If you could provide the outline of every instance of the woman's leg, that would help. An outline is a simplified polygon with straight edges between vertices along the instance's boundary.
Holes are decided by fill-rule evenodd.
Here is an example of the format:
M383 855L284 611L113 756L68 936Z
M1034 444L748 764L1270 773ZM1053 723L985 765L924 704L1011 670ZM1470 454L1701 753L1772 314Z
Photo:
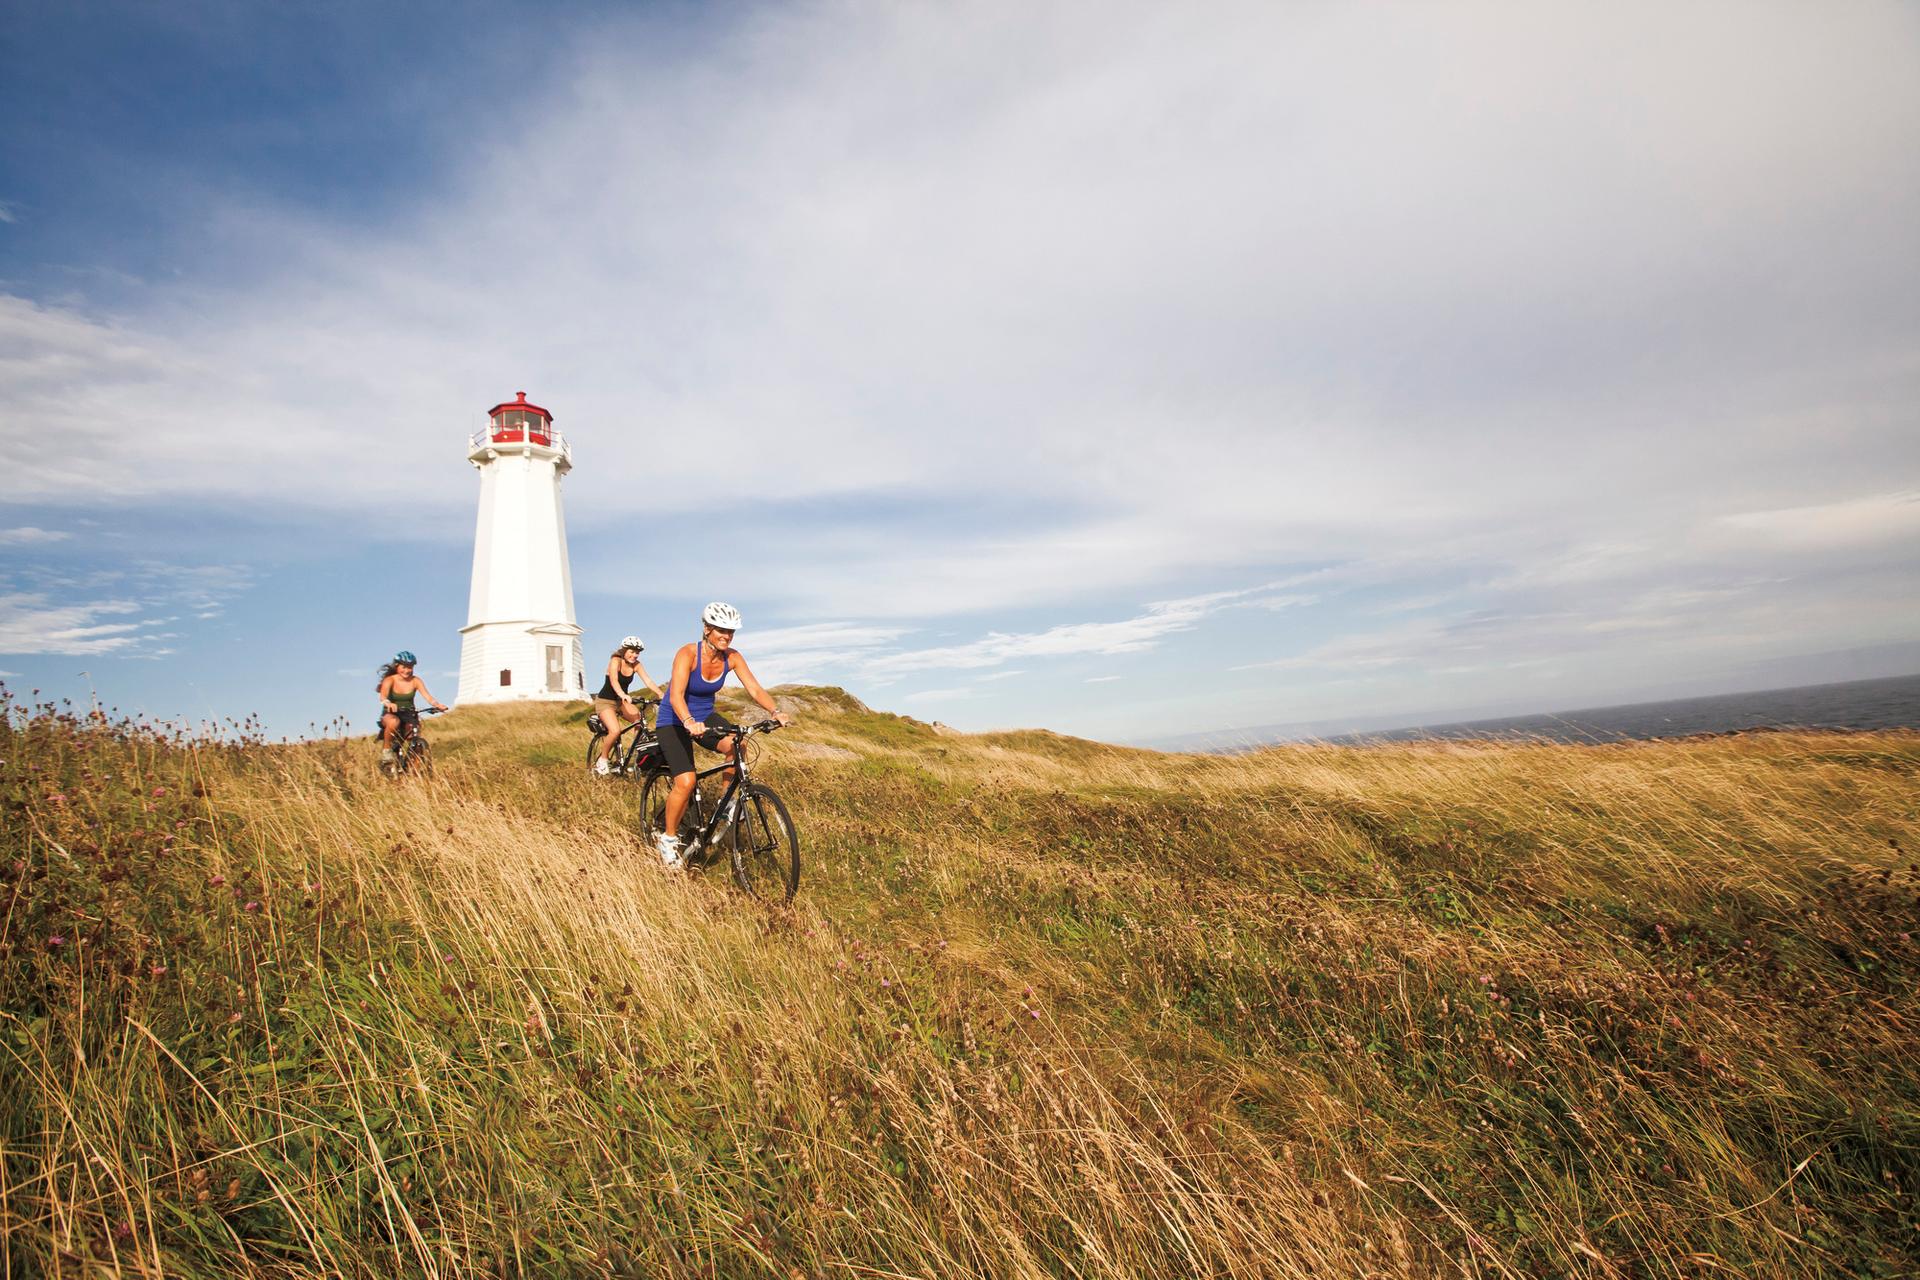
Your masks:
M396 714L389 712L383 714L381 721L383 744L386 750L391 751L394 747L394 738L399 725L399 719Z
M670 834L677 834L679 825L694 792L697 776L693 770L673 777L666 804L664 819L664 831Z
M677 836L679 825L694 792L697 778L693 763L691 735L680 725L670 725L661 730L659 738L661 752L672 778L663 815L663 835Z
M596 700L593 704L594 710L600 717L602 723L606 730L601 739L598 756L598 760L606 760L612 747L621 719L616 713L618 704L605 700Z

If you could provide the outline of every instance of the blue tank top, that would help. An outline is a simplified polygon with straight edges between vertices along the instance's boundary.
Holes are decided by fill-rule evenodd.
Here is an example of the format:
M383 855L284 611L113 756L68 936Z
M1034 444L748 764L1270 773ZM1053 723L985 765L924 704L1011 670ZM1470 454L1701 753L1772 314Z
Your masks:
M728 655L720 677L711 681L705 680L702 674L704 642L696 642L696 658L688 679L685 702L693 720L703 722L712 716L715 696L725 683L730 667L730 655ZM655 725L660 726L680 723L670 697L661 702Z

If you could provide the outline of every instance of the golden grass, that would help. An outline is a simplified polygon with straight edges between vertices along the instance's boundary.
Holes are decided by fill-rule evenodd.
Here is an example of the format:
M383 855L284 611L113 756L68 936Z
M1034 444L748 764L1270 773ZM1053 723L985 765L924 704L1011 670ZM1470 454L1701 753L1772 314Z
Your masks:
M477 707L432 724L437 779L381 780L367 740L231 748L17 711L1 741L7 881L0 885L0 1274L1152 1276L1911 1274L1920 1266L1920 1053L1916 1053L1918 745L1911 736L1767 736L1611 747L1488 745L1303 746L1228 757L1167 756L1036 734L952 736L811 689L801 727L773 738L758 767L795 810L806 862L799 902L777 910L740 898L717 873L670 879L635 844L635 786L586 778L578 712Z

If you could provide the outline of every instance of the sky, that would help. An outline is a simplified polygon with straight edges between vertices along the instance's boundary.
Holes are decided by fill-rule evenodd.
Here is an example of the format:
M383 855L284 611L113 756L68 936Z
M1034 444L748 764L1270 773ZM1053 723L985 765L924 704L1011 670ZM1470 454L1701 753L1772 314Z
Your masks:
M0 670L10 689L191 721L260 714L275 734L370 723L378 662L406 646L439 697L454 697L479 485L464 446L489 406L524 389L573 441L564 493L578 614L590 658L637 631L658 676L712 598L742 609L738 646L763 680L841 684L873 705L970 730L1030 725L1123 742L1256 725L1462 718L1920 671L1920 10L1907 3L1273 3L309 4L15 0L0 31L0 386L12 428L0 477Z

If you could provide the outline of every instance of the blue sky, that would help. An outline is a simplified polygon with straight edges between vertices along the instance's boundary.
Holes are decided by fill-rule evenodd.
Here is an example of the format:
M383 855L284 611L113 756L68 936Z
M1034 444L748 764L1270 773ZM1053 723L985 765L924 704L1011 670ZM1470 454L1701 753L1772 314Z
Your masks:
M739 643L765 679L841 683L876 705L971 728L1035 724L1120 740L1265 724L1500 714L1920 669L1920 19L1910 5L1130 5L124 5L16 3L0 36L12 103L0 123L0 382L15 430L0 481L0 668L9 684L171 717L264 715L277 733L368 713L372 668L396 646L415 648L440 696L453 695L477 487L463 444L487 406L522 389L554 411L577 451L566 489L578 610L590 654L637 630L663 662L705 599L730 599L748 618Z

